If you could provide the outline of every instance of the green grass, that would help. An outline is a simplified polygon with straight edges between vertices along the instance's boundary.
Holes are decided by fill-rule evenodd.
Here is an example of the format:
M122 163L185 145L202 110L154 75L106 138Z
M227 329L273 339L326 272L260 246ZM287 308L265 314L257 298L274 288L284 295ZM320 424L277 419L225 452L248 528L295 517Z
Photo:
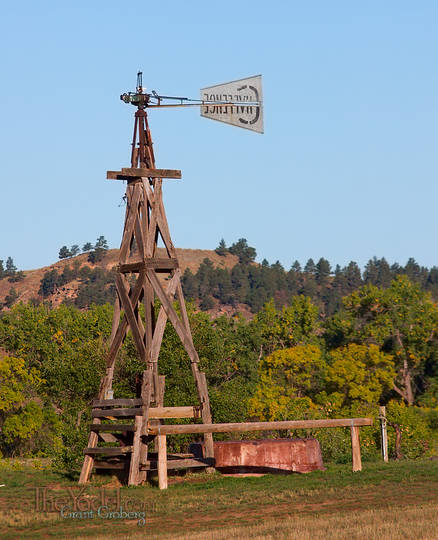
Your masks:
M270 475L244 478L224 477L219 474L195 473L174 479L167 491L159 491L155 486L120 488L121 501L134 499L146 509L146 523L144 527L137 527L137 520L63 519L55 512L35 512L35 487L46 487L52 497L69 497L68 488L78 495L79 485L61 474L48 470L37 470L26 464L19 470L0 468L0 484L6 484L0 491L0 538L119 538L154 537L220 538L225 537L247 538L268 537L294 537L292 527L297 526L297 536L305 537L305 531L313 527L313 538L319 538L317 526L321 524L321 534L333 538L342 538L341 530L350 530L349 538L355 538L354 523L361 524L362 538L374 533L366 530L366 516L375 516L370 518L374 525L381 523L382 529L375 537L386 538L384 529L394 522L403 523L404 516L416 516L415 520L424 519L423 529L428 531L428 538L438 538L428 526L428 513L438 504L438 460L420 460L388 463L365 463L362 473L351 473L351 465L328 465L326 470L303 475ZM101 477L87 486L83 494L89 498L99 493L99 487L104 486L108 495L115 494L116 482L106 477ZM328 534L323 522L335 524L345 523L337 535L334 529ZM378 519L376 515L383 512L386 519ZM400 534L406 537L407 531L400 529Z

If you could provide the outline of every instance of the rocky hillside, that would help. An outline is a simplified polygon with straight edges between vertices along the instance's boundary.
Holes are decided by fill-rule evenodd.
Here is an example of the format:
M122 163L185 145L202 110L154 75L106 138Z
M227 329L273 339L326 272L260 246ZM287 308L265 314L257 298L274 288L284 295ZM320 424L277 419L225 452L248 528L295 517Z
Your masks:
M20 301L26 302L31 301L48 301L53 306L59 305L65 299L75 300L82 279L76 279L56 288L53 293L43 298L39 292L42 278L48 272L55 270L58 274L62 274L66 266L83 268L88 267L92 270L99 268L106 271L111 270L118 262L118 249L107 250L103 259L95 264L88 263L88 254L84 253L77 256L61 260L49 266L33 270L24 271L24 279L12 283L7 277L0 279L0 302L2 306L13 288L17 296L13 303ZM187 267L195 274L205 257L209 259L216 268L230 269L239 261L235 255L227 254L221 257L214 250L177 249L177 254L182 273ZM164 249L160 247L157 257L165 256Z

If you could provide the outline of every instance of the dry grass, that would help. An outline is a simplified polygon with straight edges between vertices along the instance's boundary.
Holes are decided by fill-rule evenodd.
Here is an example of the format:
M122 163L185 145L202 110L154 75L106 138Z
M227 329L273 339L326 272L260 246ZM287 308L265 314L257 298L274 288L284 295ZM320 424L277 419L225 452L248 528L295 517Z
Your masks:
M195 533L173 533L156 536L148 534L147 538L169 538L183 540L211 540L246 539L257 540L261 539L338 540L397 540L404 539L427 540L438 539L438 530L437 507L435 503L427 505L418 505L408 508L388 508L377 510L360 510L338 515L315 514L311 516L302 516L286 517L282 519L256 520L254 524L246 524L240 526L224 527L217 530L206 529ZM127 540L132 540L145 537L145 531L123 536ZM97 536L94 540L107 540L107 536ZM75 537L79 540L86 537Z
M150 486L122 488L120 497L144 500L146 511L146 525L138 528L136 520L79 520L63 519L56 513L35 512L35 486L47 486L55 496L64 496L68 490L79 490L77 483L48 470L36 470L27 465L20 470L2 468L1 477L6 486L0 490L0 537L13 539L54 537L83 539L142 538L208 539L251 538L349 539L392 539L399 538L438 539L438 462L431 460L421 460L413 462L364 464L363 473L352 473L349 465L328 465L326 471L303 475L266 476L259 478L225 478L218 474L187 475L182 482L175 483L165 492ZM86 495L94 495L100 484L95 482L86 488ZM109 479L101 479L108 491L116 489Z
M227 528L217 531L204 531L196 534L176 536L172 533L171 538L198 540L247 539L275 539L282 538L306 540L328 540L326 538L344 540L364 539L371 540L393 540L406 539L429 540L438 538L438 528L437 507L435 503L430 505L420 505L409 508L389 508L378 510L361 510L339 515L316 514L312 516L296 516L283 519L272 519L251 525Z

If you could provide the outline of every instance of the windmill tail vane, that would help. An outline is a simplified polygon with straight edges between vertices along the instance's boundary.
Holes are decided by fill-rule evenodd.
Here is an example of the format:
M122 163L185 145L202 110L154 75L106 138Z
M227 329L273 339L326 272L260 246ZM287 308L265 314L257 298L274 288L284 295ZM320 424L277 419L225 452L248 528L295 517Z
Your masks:
M263 134L263 112L262 79L261 75L251 77L200 89L200 99L195 99L184 97L161 95L154 90L150 93L145 92L142 81L142 72L138 72L136 92L127 92L120 95L120 99L127 104L131 104L140 109L153 108L200 107L201 116L258 132Z

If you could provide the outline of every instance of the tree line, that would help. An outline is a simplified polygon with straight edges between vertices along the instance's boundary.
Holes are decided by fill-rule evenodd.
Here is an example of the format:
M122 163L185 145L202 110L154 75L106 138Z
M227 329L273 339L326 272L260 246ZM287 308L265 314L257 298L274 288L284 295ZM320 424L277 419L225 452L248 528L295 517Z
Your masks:
M397 275L387 288L366 283L343 298L340 309L334 315L321 317L319 306L308 296L296 295L280 308L272 298L249 320L239 316L214 318L188 304L189 318L202 370L206 372L214 422L367 416L376 418L379 404L386 405L392 428L388 431L391 455L412 458L438 454L438 307L429 293L403 275ZM48 306L19 303L0 314L0 386L0 449L4 455L52 455L62 467L78 468L87 439L91 401L95 398L104 370L113 310L109 304L81 310L71 304L53 309ZM197 403L196 390L190 367L190 361L172 326L167 324L160 353L159 370L166 378L165 406ZM129 334L122 348L115 372L114 391L116 397L134 397L142 367ZM341 462L349 459L348 432L306 431L296 430L288 435L316 435L320 441L325 459ZM379 459L378 421L361 430L364 459ZM184 451L190 441L189 435L172 440L174 451Z
M99 236L95 244L94 245L89 242L85 243L82 248L82 253L89 253L88 257L88 261L94 264L95 263L100 261L104 258L105 254L108 249L108 244L104 236ZM78 255L81 251L79 245L75 244L69 248L65 245L60 248L58 256L60 260L73 257Z
M278 261L271 265L265 258L260 265L254 263L256 252L255 248L248 246L246 239L241 239L227 248L223 239L215 251L223 256L229 253L236 255L240 261L231 269L217 268L208 258L204 260L195 274L186 268L182 279L184 294L189 298L197 302L202 310L212 309L215 305L226 304L234 306L245 304L256 314L270 298L274 298L277 307L287 305L292 297L299 294L311 297L318 306L323 317L333 315L342 306L342 298L365 284L386 288L396 276L404 275L423 289L430 292L434 298L438 298L438 267L428 268L422 267L411 257L404 266L397 263L389 265L385 258L374 258L369 260L362 272L356 262L352 261L344 267L337 265L333 269L328 260L322 257L315 263L311 257L302 268L300 261L294 261L289 270L285 269Z

